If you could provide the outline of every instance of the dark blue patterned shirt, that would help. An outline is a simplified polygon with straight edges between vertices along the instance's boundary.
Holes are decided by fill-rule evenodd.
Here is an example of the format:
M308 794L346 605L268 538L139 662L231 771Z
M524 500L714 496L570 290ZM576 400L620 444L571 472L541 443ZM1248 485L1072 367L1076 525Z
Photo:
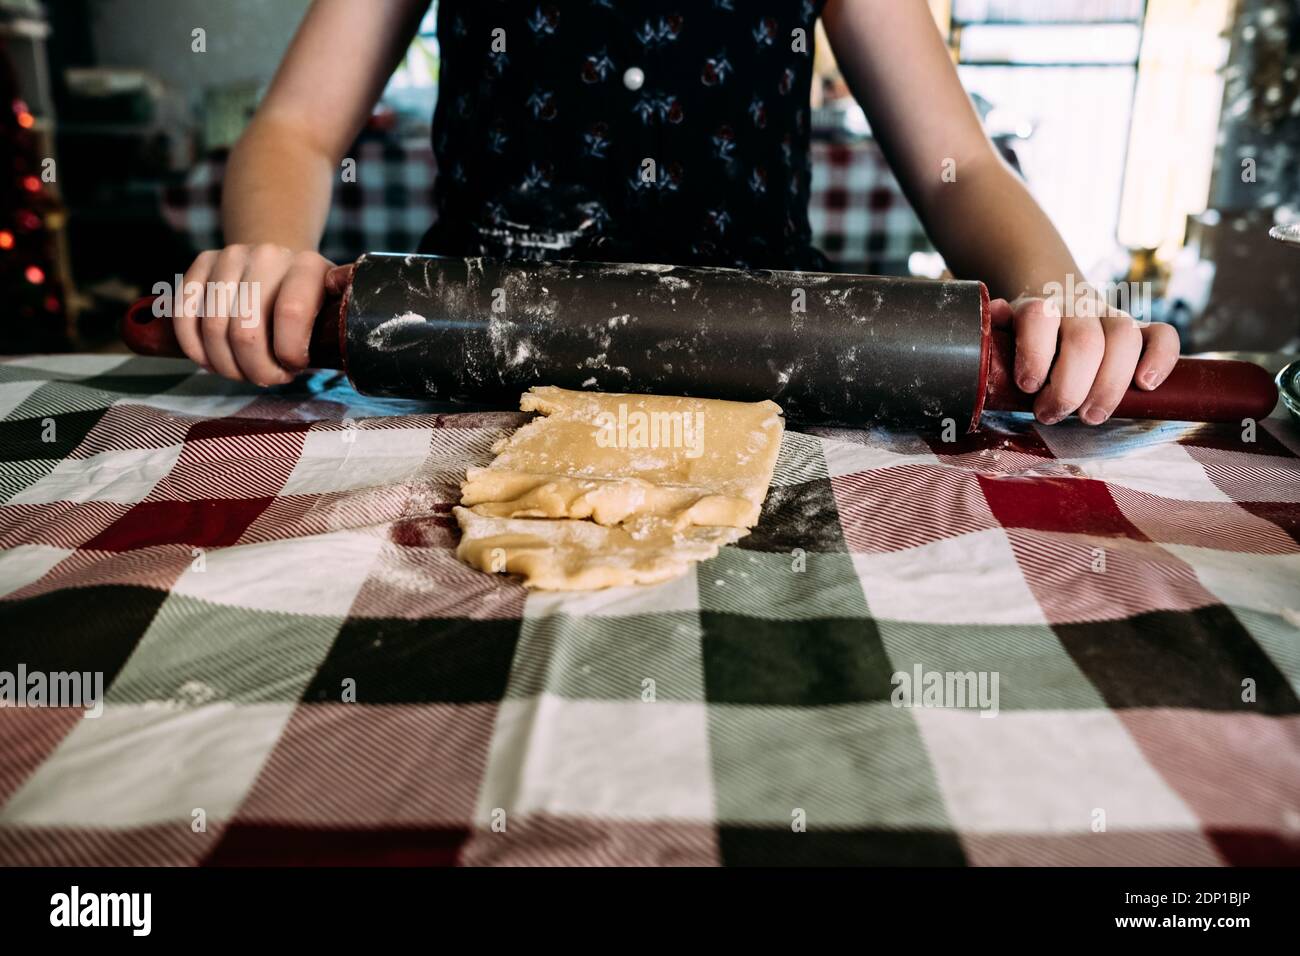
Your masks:
M824 269L826 259L812 247L808 216L810 93L814 25L825 0L542 0L442 0L437 23L443 62L432 138L440 172L435 190L438 219L422 244L422 252L516 258L567 258L802 269Z

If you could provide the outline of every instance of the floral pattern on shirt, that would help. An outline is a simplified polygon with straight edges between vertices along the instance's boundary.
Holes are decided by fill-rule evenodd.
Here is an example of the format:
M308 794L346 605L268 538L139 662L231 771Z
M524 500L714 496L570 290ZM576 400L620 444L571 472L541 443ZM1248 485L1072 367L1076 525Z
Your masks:
M440 174L434 189L438 219L421 246L427 252L512 258L576 258L802 269L826 268L826 259L812 247L808 216L810 92L814 25L825 0L441 0L438 21L443 63L432 137Z

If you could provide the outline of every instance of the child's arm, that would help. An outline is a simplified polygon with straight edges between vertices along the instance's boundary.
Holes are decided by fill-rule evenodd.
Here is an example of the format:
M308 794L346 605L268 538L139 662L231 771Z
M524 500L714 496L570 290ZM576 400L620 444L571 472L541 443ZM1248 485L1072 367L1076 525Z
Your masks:
M201 253L185 275L184 283L258 282L261 316L240 317L231 306L199 320L195 301L187 301L174 320L177 337L189 358L228 377L264 385L284 383L306 365L311 326L323 299L324 276L331 264L317 253L340 164L409 43L427 6L426 0L315 0L300 26L259 109L231 154L224 182L222 220L227 247Z
M1082 284L1083 274L1055 228L1020 180L1002 160L986 136L925 3L915 0L829 0L822 17L836 57L849 85L868 116L874 134L928 232L956 275L985 280L994 294L1012 300L1014 308L997 302L994 321L1014 322L1017 342L1016 378L1023 391L1040 392L1034 409L1041 422L1055 423L1078 408L1085 421L1095 425L1109 416L1131 382L1153 389L1170 373L1179 353L1177 333L1164 323L1140 328L1127 315L1097 308L1092 314L1060 316L1059 305L1042 301L1049 283L1064 283L1070 273ZM955 171L955 181L943 176L946 167Z

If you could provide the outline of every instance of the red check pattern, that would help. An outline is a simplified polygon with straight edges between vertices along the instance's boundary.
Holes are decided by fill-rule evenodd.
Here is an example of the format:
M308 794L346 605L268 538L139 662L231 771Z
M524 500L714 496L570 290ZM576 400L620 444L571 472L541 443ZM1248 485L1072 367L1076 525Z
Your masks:
M689 577L657 587L568 595L529 594L515 580L485 575L456 562L452 508L465 467L489 461L491 445L525 420L519 413L471 413L359 396L335 373L319 373L266 395L165 360L60 356L0 362L0 673L99 673L105 693L99 717L69 707L0 707L0 863L126 865L420 864L424 865L837 863L1263 865L1300 864L1300 429L1284 416L1261 422L1252 443L1236 428L1179 424L1038 427L1025 416L991 415L981 433L947 444L937 435L791 428L759 527ZM894 685L913 670L998 677L996 701L899 706Z
M913 252L933 252L933 247L875 142L838 143L815 141L811 148L812 177L809 208L814 243L840 269L871 274L908 274L908 259ZM366 251L414 251L436 216L432 189L437 167L426 140L392 141L365 138L353 149L357 163L356 183L338 183L320 248L323 256L337 262L351 261ZM163 195L163 214L167 223L196 251L221 247L220 215L221 189L227 155L223 150L195 164L185 185L168 188Z

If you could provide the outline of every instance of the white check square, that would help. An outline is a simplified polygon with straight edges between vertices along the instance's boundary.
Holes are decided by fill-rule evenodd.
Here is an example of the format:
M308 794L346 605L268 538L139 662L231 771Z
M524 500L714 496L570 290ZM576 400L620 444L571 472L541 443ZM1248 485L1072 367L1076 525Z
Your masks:
M572 700L544 694L536 697L501 701L486 773L479 795L477 819L490 823L494 809L504 809L508 815L535 812L632 820L711 820L714 804L705 703Z
M238 808L280 736L295 705L291 703L246 705L222 703L193 708L152 705L106 705L100 718L83 718L0 811L0 822L8 824L86 826L138 826L170 821L190 821L195 810L202 809L210 821L230 818Z
M1073 464L1085 476L1160 497L1185 501L1226 502L1232 500L1210 480L1201 464L1192 457L1182 445L1171 443L1140 446L1130 453L1111 457L1094 457L1062 459L1061 464Z
M940 460L923 440L916 436L896 436L870 431L860 433L861 442L822 437L822 449L830 477L837 477L906 464L919 464L940 465Z
M169 474L180 456L184 444L179 443L162 448L106 451L83 459L64 458L51 472L10 499L10 504L44 504L62 501L71 502L105 501L123 503L137 503L147 497L157 483Z
M880 553L855 553L851 557L871 613L877 619L910 622L959 625L966 624L1046 625L1046 617L1026 582L1004 530L991 528L896 551Z
M432 429L371 429L345 428L310 431L305 438L301 455L281 494L292 495L338 492L370 487L402 484L418 472L429 453Z
M198 568L192 563L173 587L173 592L219 604L305 615L345 617L385 542L379 537L345 530L316 536L233 546L209 551Z
M189 417L213 419L233 416L253 403L258 396L250 393L236 394L186 394L176 390L148 395L133 395L118 401L117 405L129 404L140 405ZM177 389L186 387L186 383L182 383Z
M1292 615L1300 614L1300 554L1285 554L1267 555L1225 551L1184 545L1163 545L1166 549L1190 565L1203 586L1227 605L1280 615L1288 612Z
M676 611L694 612L700 609L697 574L690 573L658 585L621 587L587 592L552 592L532 590L527 593L524 612L526 618L535 618L565 615L572 617L624 617L638 615L664 614Z
M24 402L32 393L46 383L40 380L30 380L0 383L0 419L4 419Z
M965 833L1090 833L1099 819L1110 830L1195 830L1199 824L1194 813L1148 761L1115 712L1096 710L1048 711L1003 711L989 720L970 710L915 708L915 716L956 830Z
M40 544L21 545L5 550L0 550L0 596L12 593L41 578L74 551Z
M48 371L59 377L69 377L73 378L90 377L107 373L130 360L131 356L124 354L75 353L71 354L26 356L13 359L8 363L25 368Z

